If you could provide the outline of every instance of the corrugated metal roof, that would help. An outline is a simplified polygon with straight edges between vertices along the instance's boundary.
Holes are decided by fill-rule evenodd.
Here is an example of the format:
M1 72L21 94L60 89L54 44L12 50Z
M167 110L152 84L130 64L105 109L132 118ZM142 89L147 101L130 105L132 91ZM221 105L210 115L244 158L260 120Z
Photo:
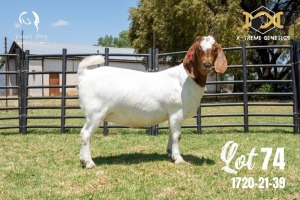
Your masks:
M36 55L47 54L62 54L62 49L67 49L67 54L93 54L97 53L104 54L105 50L105 47L99 46L78 45L72 44L67 44L55 43L45 42L23 41L23 50L29 50L31 54ZM134 49L132 48L118 48L110 47L109 49L109 53L120 54L134 54ZM142 60L142 57L130 56L111 56L110 59L127 60L133 60L131 61L138 60ZM12 45L12 48L21 48L22 46L22 42L20 41L15 41L16 46Z

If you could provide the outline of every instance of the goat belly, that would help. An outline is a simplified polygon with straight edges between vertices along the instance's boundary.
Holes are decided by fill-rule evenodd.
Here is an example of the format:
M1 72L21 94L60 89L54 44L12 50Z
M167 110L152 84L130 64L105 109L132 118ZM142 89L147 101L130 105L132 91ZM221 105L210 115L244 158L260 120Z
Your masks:
M159 113L159 111L153 112L143 112L142 110L132 109L133 110L125 111L125 110L117 112L111 113L106 117L105 121L113 122L122 125L127 126L133 128L137 128L142 127L155 125L163 122L167 120L168 119L168 115L167 114L163 112Z

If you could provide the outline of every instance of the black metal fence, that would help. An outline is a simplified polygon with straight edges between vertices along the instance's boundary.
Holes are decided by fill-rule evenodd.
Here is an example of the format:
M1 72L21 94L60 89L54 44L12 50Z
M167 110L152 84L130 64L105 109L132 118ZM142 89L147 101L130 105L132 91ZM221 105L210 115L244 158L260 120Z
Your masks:
M183 128L195 128L198 133L202 133L202 128L213 127L242 127L245 133L249 132L249 127L290 127L294 133L299 133L299 100L300 88L299 84L300 70L300 42L291 41L290 45L256 46L246 46L244 41L241 47L224 48L224 51L241 51L241 65L229 65L227 69L240 69L242 72L242 80L219 81L219 80L207 82L207 85L240 84L243 92L225 93L210 93L205 95L195 117L197 122L193 125L183 126ZM0 71L0 78L6 76L6 81L8 76L14 76L16 79L16 86L0 86L0 89L17 91L16 96L7 95L0 97L0 102L15 101L15 106L0 104L0 114L5 113L0 116L0 129L19 129L19 133L27 133L27 129L44 128L58 128L62 134L69 128L81 128L83 124L68 124L65 120L73 120L85 118L80 114L72 114L71 110L76 110L80 109L78 105L69 105L67 101L78 99L78 96L69 96L66 92L69 87L75 89L78 85L67 85L67 75L76 74L76 71L67 70L67 60L71 58L78 58L91 55L92 54L68 54L66 49L62 49L62 54L52 55L31 55L29 51L22 52L18 49L15 54L1 54L2 58L15 61L16 70ZM290 58L290 64L250 65L246 63L246 59L247 51L253 49L277 49L279 48L288 49ZM277 68L288 67L291 71L291 78L288 80L247 80L247 70L260 67L269 68ZM159 71L159 59L163 57L177 55L186 53L186 51L160 54L157 49L149 49L148 54L111 54L107 47L104 54L105 58L105 65L109 65L109 57L114 56L132 56L146 58L148 71L154 72ZM57 71L42 71L38 72L34 71L29 71L29 64L30 60L47 58L45 57L58 58L62 61L61 70ZM28 80L29 76L48 74L51 73L61 74L61 85L56 86L46 85L33 86L28 84ZM291 85L291 90L282 92L248 92L248 88L250 84L261 84L263 83L273 84L274 83ZM254 107L257 106L275 106L292 107L292 112L283 114L279 113L249 113L249 107ZM249 123L249 117L288 117L292 119L292 123L284 123L280 124L270 123L258 123L260 124ZM206 118L215 118L217 117L243 117L243 123L237 124L206 124L201 121ZM218 107L242 107L243 113L221 114L203 113L203 108ZM46 88L60 88L62 94L58 96L45 96L37 97L28 95L28 91L32 89L44 89ZM272 96L289 97L291 101L267 102L250 102L248 98L252 96ZM238 97L243 100L239 102L223 102L211 103L204 99L220 98L229 97L230 100L233 97ZM33 100L59 101L58 105L29 105L28 102ZM167 126L158 125L151 127L145 127L148 131L149 135L157 135L159 129L167 129ZM59 120L59 124L53 124L49 123L49 125L33 123L28 123L28 120ZM108 128L126 128L125 126L113 125L104 122L102 126L104 134L108 134ZM43 115L35 115L33 111L40 110L46 113ZM1 124L1 121L14 121L13 125ZM51 115L50 110L57 110L60 115ZM27 111L31 111L30 116Z

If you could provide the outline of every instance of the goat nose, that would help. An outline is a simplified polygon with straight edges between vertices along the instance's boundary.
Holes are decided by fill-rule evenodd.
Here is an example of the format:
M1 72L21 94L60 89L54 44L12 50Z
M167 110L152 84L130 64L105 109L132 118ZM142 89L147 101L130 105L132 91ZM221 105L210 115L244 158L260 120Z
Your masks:
M208 62L205 62L204 65L207 69L208 68L212 66L212 64Z

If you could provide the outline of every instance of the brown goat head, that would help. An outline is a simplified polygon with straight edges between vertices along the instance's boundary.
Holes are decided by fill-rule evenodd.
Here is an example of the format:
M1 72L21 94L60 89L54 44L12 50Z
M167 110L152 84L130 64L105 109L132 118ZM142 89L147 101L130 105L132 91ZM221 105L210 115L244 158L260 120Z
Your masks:
M205 86L207 74L208 74L214 65L215 67L215 71L219 73L224 73L227 68L227 60L222 48L215 40L212 36L197 36L193 44L189 49L183 61L183 65L190 77L194 79L201 87Z

